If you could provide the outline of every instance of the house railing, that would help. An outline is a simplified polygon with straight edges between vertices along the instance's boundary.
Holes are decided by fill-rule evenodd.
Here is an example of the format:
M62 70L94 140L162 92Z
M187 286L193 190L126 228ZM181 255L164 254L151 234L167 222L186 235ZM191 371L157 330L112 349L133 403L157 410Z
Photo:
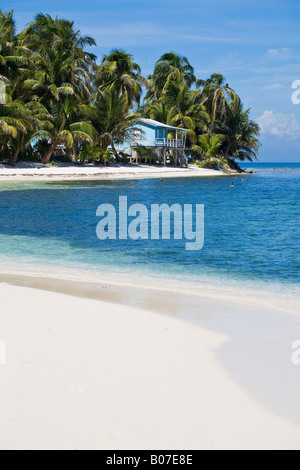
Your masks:
M180 139L161 138L157 138L156 141L156 146L158 147L177 148L183 148L184 146L184 141Z
M142 139L132 139L131 142L131 147L139 146L152 147L174 148L184 148L184 140L179 139L159 138L153 139L155 140L151 140L140 138Z

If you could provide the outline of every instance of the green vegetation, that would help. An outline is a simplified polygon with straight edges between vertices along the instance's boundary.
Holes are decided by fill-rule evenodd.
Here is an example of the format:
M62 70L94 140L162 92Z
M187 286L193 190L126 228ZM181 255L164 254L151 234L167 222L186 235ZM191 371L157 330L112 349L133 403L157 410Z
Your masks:
M256 159L259 146L259 126L249 118L250 110L244 110L240 99L225 81L222 75L214 74L206 80L198 79L188 59L171 52L165 54L157 61L152 75L146 79L141 74L141 69L130 54L123 50L114 50L103 58L101 65L97 65L95 56L85 50L96 44L92 37L84 37L75 28L73 22L41 14L21 33L17 34L12 11L8 13L0 11L0 81L6 86L0 86L0 157L13 166L19 159L48 163L59 153L63 152L65 159L82 162L86 161L107 164L114 158L118 162L128 161L125 154L118 154L115 146L128 138L139 118L144 117L154 119L166 124L188 129L187 146L194 160L202 166L215 167L236 167L235 160ZM138 156L149 162L156 160L153 150L141 149Z

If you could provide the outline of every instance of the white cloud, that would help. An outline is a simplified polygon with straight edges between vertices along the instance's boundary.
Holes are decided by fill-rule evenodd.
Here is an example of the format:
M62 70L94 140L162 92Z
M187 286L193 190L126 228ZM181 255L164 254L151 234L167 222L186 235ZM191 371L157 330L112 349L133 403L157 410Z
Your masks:
M290 114L276 113L273 111L265 111L260 117L256 119L256 120L260 127L262 133L271 135L283 138L284 137L288 137L294 139L300 138L300 124L297 120L296 115L292 113Z
M280 60L284 60L291 59L293 56L291 49L287 48L280 48L278 49L269 49L266 54L267 58L275 59Z

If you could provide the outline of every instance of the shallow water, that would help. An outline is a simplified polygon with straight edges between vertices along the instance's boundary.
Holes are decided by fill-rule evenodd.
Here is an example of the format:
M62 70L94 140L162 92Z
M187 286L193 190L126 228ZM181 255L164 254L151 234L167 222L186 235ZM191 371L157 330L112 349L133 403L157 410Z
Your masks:
M44 183L28 183L12 188L11 184L2 184L0 195L0 240L1 248L0 263L15 261L26 263L45 264L61 267L84 268L92 271L172 276L187 281L202 281L210 284L231 285L235 282L250 286L276 289L283 287L293 292L298 292L300 276L300 171L286 170L271 171L259 170L244 182L241 177L234 181L236 187L231 190L229 178L182 178L166 179L162 182L155 179L144 180ZM99 241L96 235L96 227L99 220L96 216L96 208L103 203L109 203L118 207L119 195L127 196L129 204L142 203L149 207L154 203L205 204L205 245L201 251L185 251L186 240L137 240L117 240Z

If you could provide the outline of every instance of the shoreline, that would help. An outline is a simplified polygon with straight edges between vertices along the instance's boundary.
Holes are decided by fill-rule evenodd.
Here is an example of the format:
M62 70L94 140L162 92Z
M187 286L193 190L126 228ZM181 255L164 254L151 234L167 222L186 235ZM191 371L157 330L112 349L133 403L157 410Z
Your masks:
M159 178L194 177L213 177L230 176L243 175L233 170L231 171L203 169L196 166L189 166L188 168L168 167L129 164L125 165L113 165L109 167L103 167L91 165L61 164L54 166L27 163L29 164L19 163L13 168L0 164L0 182L23 182L34 181L38 182L51 181L101 180L114 179L136 179Z
M7 350L7 364L0 367L1 388L0 393L0 448L7 449L102 449L108 450L145 449L276 449L299 449L300 427L287 419L269 411L231 378L215 357L215 353L228 343L229 336L167 316L124 305L86 299L24 287L16 287L0 283L2 310L0 318L1 340L5 341Z
M148 292L157 292L168 295L181 295L199 298L211 298L228 301L260 307L276 309L291 314L299 316L298 304L300 296L300 290L291 293L290 289L279 291L276 283L270 290L270 285L263 286L251 285L246 285L241 281L231 281L227 286L219 279L217 284L213 280L209 283L199 280L186 281L182 278L171 275L158 275L150 272L142 273L107 271L107 267L103 267L102 272L77 267L67 267L59 265L53 265L11 262L6 263L5 269L3 263L0 269L0 282L12 282L17 281L17 285L29 285L34 288L42 284L46 290L57 291L50 285L65 284L87 286L88 291L95 290L102 284L106 289L127 291L132 289ZM89 295L80 295L80 289L63 290L62 293L89 298ZM101 299L93 296L92 298Z

